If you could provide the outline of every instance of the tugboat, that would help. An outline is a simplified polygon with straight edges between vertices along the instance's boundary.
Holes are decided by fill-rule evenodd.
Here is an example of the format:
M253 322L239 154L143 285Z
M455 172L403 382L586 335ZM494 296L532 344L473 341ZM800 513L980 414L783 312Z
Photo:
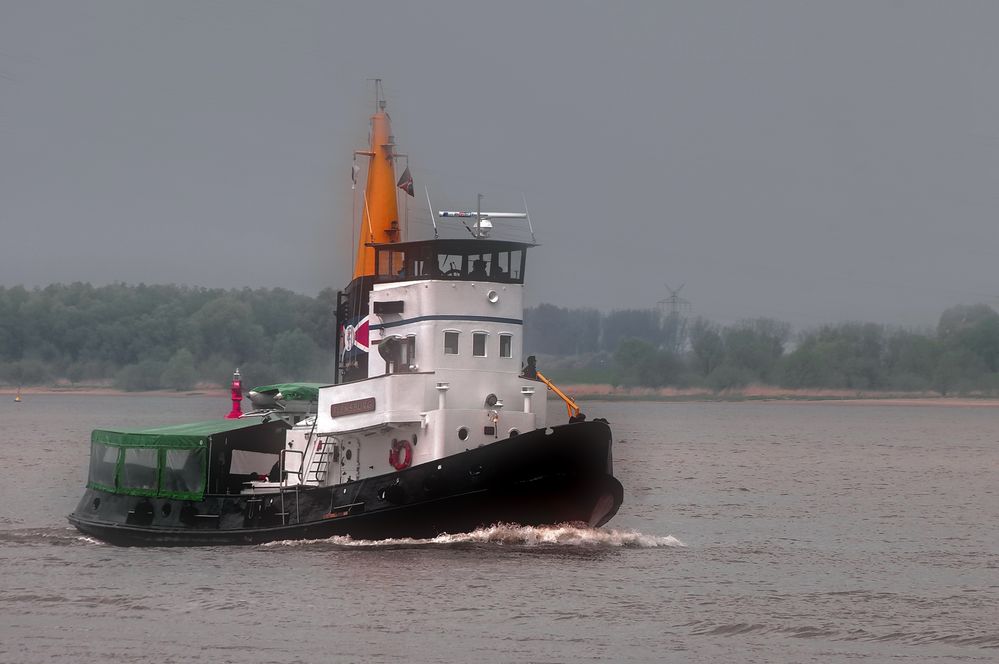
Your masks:
M454 239L438 238L436 222L433 239L407 240L399 224L397 188L413 195L407 168L398 184L395 178L395 147L385 101L376 82L376 107L372 116L369 149L354 153L369 160L353 280L338 296L336 312L338 334L333 385L292 383L255 388L248 393L255 410L244 414L238 406L240 375L234 375L231 419L138 430L97 430L92 433L89 477L85 493L68 520L83 533L116 545L197 545L252 544L285 539L314 539L342 535L366 539L435 537L506 522L532 526L571 523L601 526L614 516L623 500L623 487L613 475L611 430L605 420L586 420L575 403L537 370L533 356L522 366L525 257L535 243L490 238L493 220L526 217L520 213L438 211L439 219L459 219L471 236ZM546 423L547 391L552 390L567 404L567 422Z

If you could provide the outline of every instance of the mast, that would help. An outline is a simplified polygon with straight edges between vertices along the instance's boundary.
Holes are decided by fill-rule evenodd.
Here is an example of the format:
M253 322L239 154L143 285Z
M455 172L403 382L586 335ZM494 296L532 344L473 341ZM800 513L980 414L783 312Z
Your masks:
M354 153L370 157L361 218L361 231L358 238L357 257L353 278L376 275L375 250L366 244L370 243L400 242L400 230L396 194L396 181L394 171L394 139L391 129L391 121L387 112L380 79L375 79L376 99L375 113L371 117L370 145L368 150Z

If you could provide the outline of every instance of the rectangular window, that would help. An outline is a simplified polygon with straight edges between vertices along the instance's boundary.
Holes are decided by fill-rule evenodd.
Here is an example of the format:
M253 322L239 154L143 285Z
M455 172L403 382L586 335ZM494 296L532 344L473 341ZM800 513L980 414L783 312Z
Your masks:
M463 272L462 267L462 258L460 255L438 254L437 258L438 262L438 268L439 274L448 277L461 276Z
M499 353L501 358L512 358L512 336L508 334L500 334L499 339L500 343L499 347L500 351Z
M444 355L459 355L459 332L455 331L444 331Z
M478 357L486 357L486 351L487 333L481 332L473 332L473 356Z
M154 491L158 488L158 453L157 449L141 448L125 448L122 468L119 478L119 487L127 489L138 489Z
M111 489L115 489L115 477L119 452L119 448L98 443L94 443L92 447L89 479L91 483Z
M204 449L191 449L189 450L165 450L161 491L173 493L201 493L204 474L203 465ZM236 450L234 452L233 464L235 461Z
M406 353L405 362L407 370L412 371L416 370L416 338L413 334L406 338L406 347L405 345Z
M519 250L515 250L511 252L510 265L510 278L518 282L522 282L524 278L524 261L525 256L523 251Z

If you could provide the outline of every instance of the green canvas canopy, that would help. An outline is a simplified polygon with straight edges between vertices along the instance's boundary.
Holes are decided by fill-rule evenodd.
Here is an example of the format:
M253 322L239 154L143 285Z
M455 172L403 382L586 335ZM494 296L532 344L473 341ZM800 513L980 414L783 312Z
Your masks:
M143 429L97 430L92 432L90 469L88 486L113 493L141 496L194 500L202 499L207 488L209 463L217 464L227 475L221 479L223 488L228 477L227 460L234 448L272 452L276 457L283 444L283 432L287 425L281 421L268 421L258 416L231 420L216 420Z
M92 432L92 442L119 447L189 449L204 446L210 436L256 426L262 423L258 417L229 420L216 420L134 430L96 430Z
M282 383L252 388L252 391L262 394L273 396L280 392L283 401L299 401L318 402L319 394L319 388L326 386L321 383Z

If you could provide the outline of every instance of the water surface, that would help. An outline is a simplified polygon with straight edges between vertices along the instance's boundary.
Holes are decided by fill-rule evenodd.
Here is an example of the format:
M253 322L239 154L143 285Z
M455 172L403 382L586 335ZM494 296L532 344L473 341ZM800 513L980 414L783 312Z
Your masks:
M0 662L352 662L427 661L460 662L699 662L996 661L999 646L999 410L984 409L785 403L587 403L589 415L608 417L614 430L616 471L625 487L626 501L617 517L603 529L499 527L427 540L282 542L245 548L121 549L82 538L64 522L86 482L89 430L104 426L142 426L214 418L227 411L227 404L205 398L52 396L30 395L24 404L0 403L5 432L0 444L0 639ZM553 405L552 419L565 416Z

